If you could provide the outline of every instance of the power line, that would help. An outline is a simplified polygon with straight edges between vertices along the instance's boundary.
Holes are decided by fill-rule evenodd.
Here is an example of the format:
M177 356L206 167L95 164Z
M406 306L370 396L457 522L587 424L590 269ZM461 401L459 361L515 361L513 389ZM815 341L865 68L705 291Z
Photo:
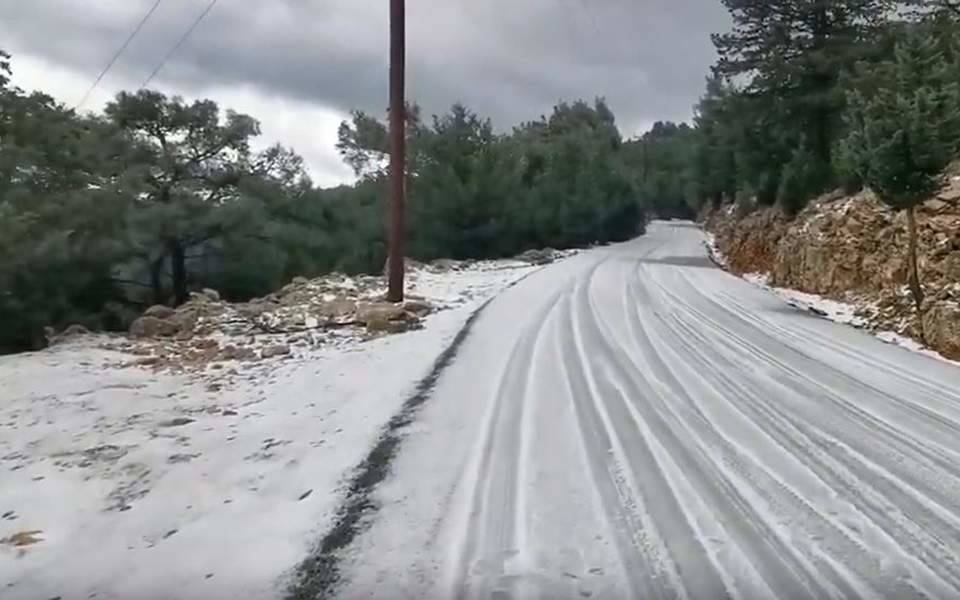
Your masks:
M99 74L93 83L74 108L75 111L80 108L88 99L91 94L129 45L160 5L162 0L156 0L148 11L141 19L134 29L119 49L118 49L104 68Z
M202 13L201 12L191 25L174 45L143 83L140 87L140 89L146 88L149 84L159 73L168 61L186 41L197 27L212 9L216 4L218 0L211 0Z

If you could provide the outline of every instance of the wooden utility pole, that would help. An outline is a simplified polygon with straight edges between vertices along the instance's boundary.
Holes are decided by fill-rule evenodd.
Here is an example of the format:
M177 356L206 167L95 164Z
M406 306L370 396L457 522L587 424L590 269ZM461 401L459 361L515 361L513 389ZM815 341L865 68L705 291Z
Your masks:
M388 302L402 302L404 298L404 280L405 262L404 257L405 235L405 178L406 172L405 119L405 0L390 0L390 159L389 172L390 184L388 242Z

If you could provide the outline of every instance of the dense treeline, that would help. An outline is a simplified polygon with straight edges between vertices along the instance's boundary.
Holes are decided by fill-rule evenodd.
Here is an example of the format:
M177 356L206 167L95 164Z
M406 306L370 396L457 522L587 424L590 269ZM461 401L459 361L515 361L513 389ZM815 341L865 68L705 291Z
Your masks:
M250 149L260 125L250 116L224 111L211 101L188 102L150 90L119 94L101 115L77 114L40 92L29 93L10 85L10 56L0 54L0 352L39 347L44 343L44 328L77 323L93 328L121 329L147 305L183 303L194 288L213 287L232 300L267 294L297 275L312 276L331 271L378 272L385 262L384 218L386 129L381 121L359 112L341 127L338 150L359 176L356 184L321 190L308 179L301 157L280 145L258 153ZM519 126L508 134L496 134L491 123L459 105L425 123L417 106L410 106L409 253L417 259L501 257L536 247L567 247L626 239L641 233L646 217L613 115L603 100L557 105L551 115Z
M909 284L918 312L923 310L924 294L917 262L917 228L914 208L942 185L942 172L960 152L960 4L954 0L721 0L733 17L733 31L712 36L719 58L708 79L706 91L696 109L693 129L662 123L644 138L644 156L657 157L657 165L644 158L641 169L655 169L649 178L656 186L660 214L681 214L736 201L743 211L759 206L776 206L789 216L797 213L815 196L840 186L853 193L866 185L893 209L905 211L908 233ZM661 204L673 202L673 211Z
M691 124L658 123L640 138L624 141L605 101L561 103L548 115L504 133L462 105L426 120L416 105L409 106L409 253L417 259L500 257L535 247L567 247L625 239L641 233L648 216L691 218L704 207L739 200L744 206L778 205L789 214L799 211L810 198L839 184L853 191L866 183L913 224L912 207L937 185L939 173L960 147L960 9L956 0L721 0L733 16L734 30L713 37L719 55ZM119 94L102 114L77 114L45 94L12 87L10 57L0 51L0 352L42 346L45 328L80 323L93 328L119 329L150 303L183 303L191 290L211 286L232 300L264 295L297 275L313 276L333 270L376 273L385 262L384 220L386 129L381 119L357 111L340 129L337 149L358 175L356 184L321 190L309 180L301 157L280 145L255 153L250 143L261 132L255 118L223 110L211 101L188 102L150 90ZM919 307L923 293L914 264L911 281Z
M780 206L788 215L798 211L812 198L839 185L855 191L865 182L877 189L877 170L893 170L905 164L930 171L930 156L919 158L923 166L911 163L912 149L937 147L941 155L932 167L939 167L956 153L960 139L949 139L957 106L952 96L960 82L960 4L952 0L722 0L735 22L732 32L712 36L719 58L707 80L706 91L696 107L692 129L667 123L646 135L648 155L661 157L659 165L649 165L661 191L659 201L675 203L674 213L697 212L708 202L714 205L741 200L745 205ZM864 148L863 117L871 114L872 148ZM932 131L940 132L943 143L932 141ZM877 151L887 154L883 165L878 163ZM878 149L881 134L889 147ZM864 112L864 102L873 106Z

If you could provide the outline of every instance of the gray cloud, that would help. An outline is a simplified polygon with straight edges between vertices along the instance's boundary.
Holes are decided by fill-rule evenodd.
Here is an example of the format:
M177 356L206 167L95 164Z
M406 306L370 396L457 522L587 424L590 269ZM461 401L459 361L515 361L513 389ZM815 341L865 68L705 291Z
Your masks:
M729 27L727 14L717 0L408 0L409 96L433 114L459 100L492 119L501 129L548 112L557 100L604 96L609 100L626 134L657 119L688 119L714 57L708 34ZM381 0L221 0L191 39L164 69L162 81L175 81L180 88L240 85L341 111L357 108L381 114L387 98L387 1ZM92 79L153 0L38 0L5 4L0 22L0 36L17 48L90 75ZM126 79L140 82L205 5L206 0L166 0L115 69Z

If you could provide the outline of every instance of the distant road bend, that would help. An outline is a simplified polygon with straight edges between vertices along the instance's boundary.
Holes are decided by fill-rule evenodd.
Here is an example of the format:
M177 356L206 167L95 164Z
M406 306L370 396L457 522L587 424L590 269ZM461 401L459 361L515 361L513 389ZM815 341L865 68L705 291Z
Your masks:
M703 234L690 223L654 223L646 236L625 244L593 250L537 273L496 299L478 321L405 442L381 491L384 505L345 563L342 596L490 599L541 598L786 598L960 598L960 368L886 344L866 333L795 310L767 292L715 268L704 255Z

